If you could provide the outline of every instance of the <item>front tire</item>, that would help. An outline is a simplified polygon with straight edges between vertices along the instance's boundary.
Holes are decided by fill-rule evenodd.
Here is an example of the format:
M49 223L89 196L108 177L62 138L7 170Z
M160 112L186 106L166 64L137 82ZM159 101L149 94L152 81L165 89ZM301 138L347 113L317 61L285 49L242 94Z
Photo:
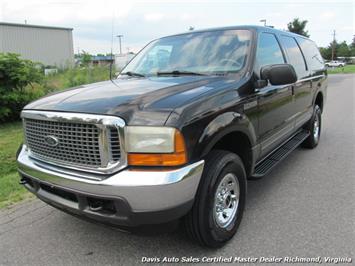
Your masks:
M205 161L205 168L200 183L192 210L188 214L185 218L185 227L191 238L199 242L201 245L215 248L222 246L233 237L237 230L241 221L245 204L247 183L246 178L246 173L241 159L235 154L227 151L219 150L213 150L207 157Z
M307 125L306 128L310 133L310 134L305 140L302 144L303 147L311 149L315 148L318 145L320 137L321 131L322 120L321 119L321 108L317 105L315 105L313 115L311 119Z

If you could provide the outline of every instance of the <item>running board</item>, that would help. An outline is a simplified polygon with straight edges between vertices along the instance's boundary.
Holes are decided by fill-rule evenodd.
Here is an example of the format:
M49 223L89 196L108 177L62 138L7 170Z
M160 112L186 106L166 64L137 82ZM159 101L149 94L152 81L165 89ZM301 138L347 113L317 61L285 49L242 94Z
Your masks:
M286 142L262 161L256 165L254 172L252 175L253 178L260 178L264 176L268 173L280 162L285 158L295 149L308 137L310 133L308 131L302 130L293 137Z

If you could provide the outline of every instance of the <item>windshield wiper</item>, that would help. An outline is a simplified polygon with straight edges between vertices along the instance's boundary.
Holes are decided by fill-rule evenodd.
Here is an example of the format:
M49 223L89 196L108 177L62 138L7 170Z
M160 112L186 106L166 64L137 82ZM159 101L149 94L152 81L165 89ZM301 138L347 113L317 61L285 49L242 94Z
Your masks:
M157 72L156 74L157 76L166 75L177 75L175 76L182 75L190 75L205 76L206 74L196 72L186 71L175 70L171 71L167 71Z
M120 74L123 75L134 76L139 77L145 77L145 75L138 73L130 71L128 71Z

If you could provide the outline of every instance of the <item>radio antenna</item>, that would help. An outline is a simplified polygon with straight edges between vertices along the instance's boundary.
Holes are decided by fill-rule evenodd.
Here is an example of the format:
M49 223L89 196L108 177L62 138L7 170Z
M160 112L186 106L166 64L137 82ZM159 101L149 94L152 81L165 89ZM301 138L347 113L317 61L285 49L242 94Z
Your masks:
M112 80L112 76L113 60L113 50L114 34L114 29L115 13L115 9L113 9L113 13L111 29L111 45L110 52L111 60L109 68L109 77L111 81L112 82L113 82Z

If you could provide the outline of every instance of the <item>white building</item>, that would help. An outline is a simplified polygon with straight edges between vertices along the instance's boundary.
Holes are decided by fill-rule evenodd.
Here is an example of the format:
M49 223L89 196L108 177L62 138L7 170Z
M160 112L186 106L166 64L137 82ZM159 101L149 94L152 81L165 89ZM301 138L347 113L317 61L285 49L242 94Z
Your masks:
M121 69L129 63L129 61L136 55L132 53L128 53L126 54L121 54L115 55L115 61L116 69L119 70Z
M0 22L0 53L5 53L7 52L20 54L22 58L42 63L46 66L50 66L65 67L73 64L74 60L73 42L72 33L73 28L68 28L20 24L8 23Z

